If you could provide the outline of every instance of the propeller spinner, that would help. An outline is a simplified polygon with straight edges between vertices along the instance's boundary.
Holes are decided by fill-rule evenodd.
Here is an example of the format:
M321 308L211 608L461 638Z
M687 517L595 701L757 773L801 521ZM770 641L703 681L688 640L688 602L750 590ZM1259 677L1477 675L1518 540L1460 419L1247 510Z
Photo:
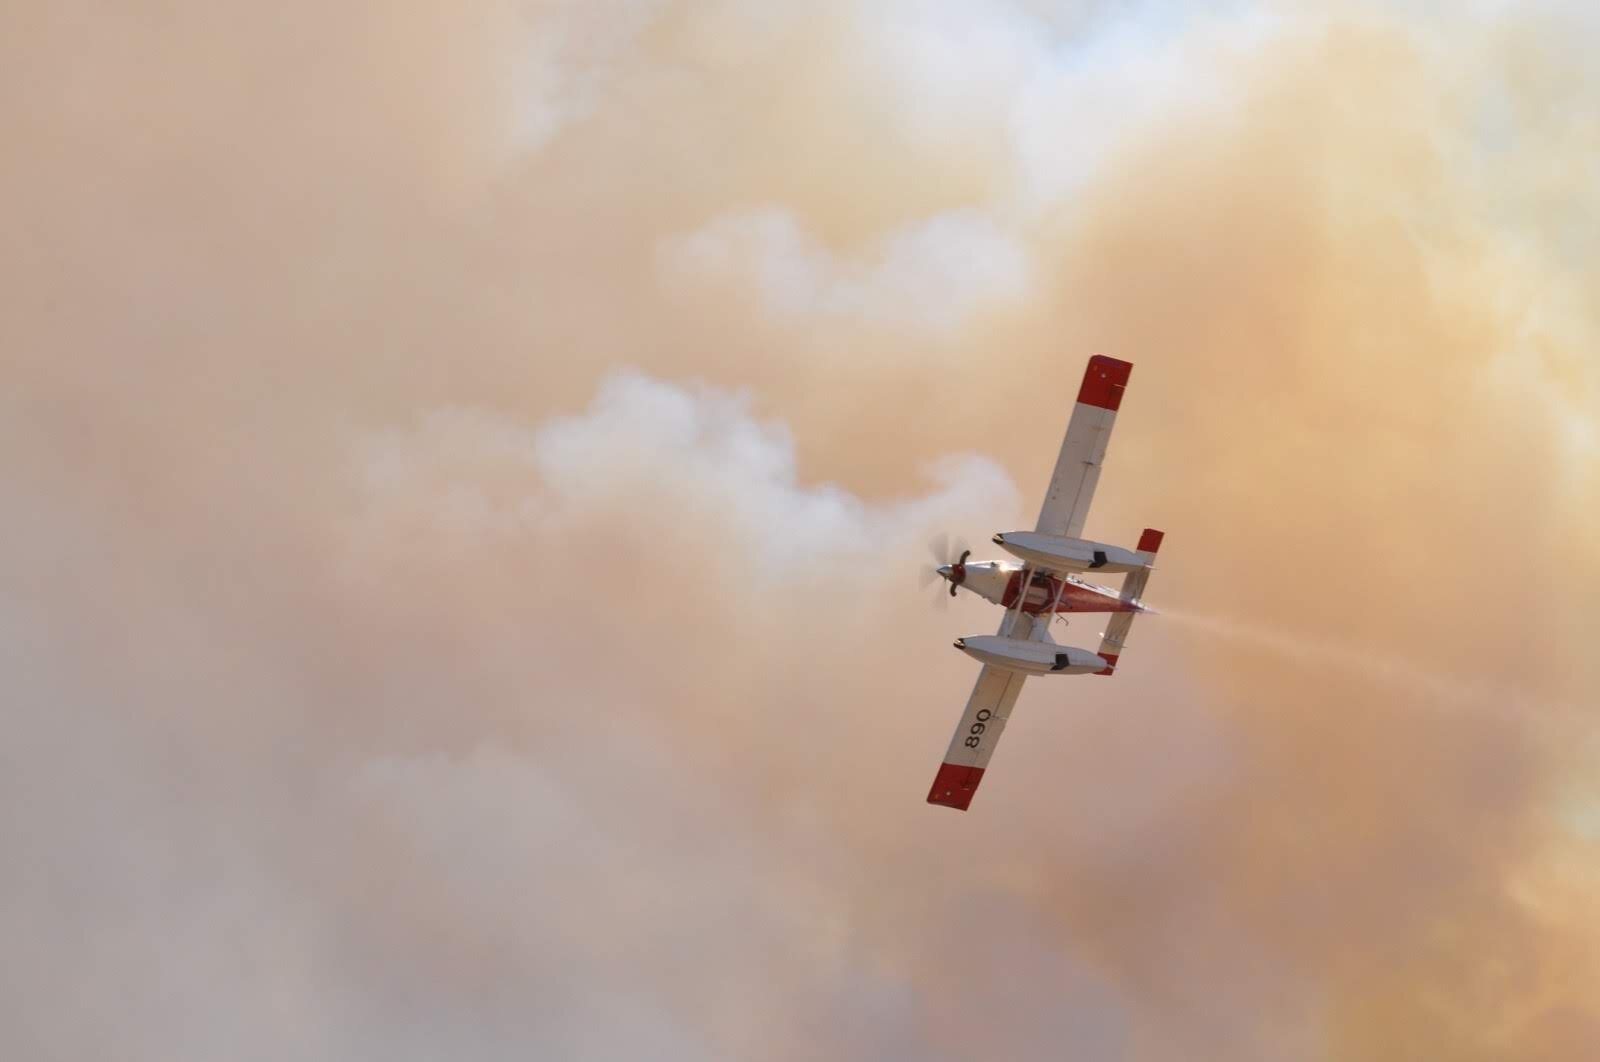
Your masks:
M966 562L971 553L970 549L961 551L959 558L955 563L940 566L937 570L940 575L949 581L949 596L954 597L958 589L964 582L966 578Z
M954 597L957 589L966 579L966 562L971 553L964 541L958 539L952 544L947 534L941 533L928 543L935 562L933 573L949 582L949 596Z

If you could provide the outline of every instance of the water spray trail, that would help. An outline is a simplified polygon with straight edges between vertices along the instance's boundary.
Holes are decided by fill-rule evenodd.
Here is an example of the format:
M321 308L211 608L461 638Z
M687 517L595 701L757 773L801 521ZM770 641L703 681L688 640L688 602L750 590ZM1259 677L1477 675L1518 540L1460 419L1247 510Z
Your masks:
M1430 671L1403 657L1355 644L1308 633L1269 628L1220 615L1208 615L1162 608L1163 619L1210 637L1255 649L1267 651L1301 663L1366 674L1393 687L1402 688L1424 699L1418 703L1437 709L1462 708L1508 715L1532 708L1521 691L1498 685ZM1539 704L1541 712L1571 711L1567 706Z

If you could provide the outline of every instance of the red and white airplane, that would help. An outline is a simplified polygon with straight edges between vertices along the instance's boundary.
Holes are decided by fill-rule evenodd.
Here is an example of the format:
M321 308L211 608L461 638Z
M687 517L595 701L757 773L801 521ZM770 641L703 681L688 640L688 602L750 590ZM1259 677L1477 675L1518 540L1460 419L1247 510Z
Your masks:
M1100 354L1090 358L1035 530L995 534L993 542L1020 560L968 563L969 550L936 571L948 581L950 595L963 588L1006 608L997 634L959 638L954 645L984 664L927 799L929 803L967 810L1027 675L1113 674L1135 615L1149 610L1140 601L1164 532L1145 528L1134 550L1080 538L1117 414L1133 365ZM1047 630L1057 613L1111 613L1097 653L1055 644ZM1079 577L1082 572L1125 575L1120 591L1096 585Z

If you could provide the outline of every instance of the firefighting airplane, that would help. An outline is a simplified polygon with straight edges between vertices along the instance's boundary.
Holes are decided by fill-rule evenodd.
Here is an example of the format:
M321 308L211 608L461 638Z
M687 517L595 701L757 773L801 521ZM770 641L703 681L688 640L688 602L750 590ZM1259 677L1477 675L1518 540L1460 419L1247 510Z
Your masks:
M953 644L984 664L927 799L929 803L967 810L1027 675L1114 674L1134 616L1149 610L1140 601L1164 532L1145 528L1134 550L1080 538L1118 411L1133 365L1100 354L1090 358L1035 530L995 534L993 542L1022 562L995 561L968 563L969 550L936 570L948 583L952 598L961 587L1006 608L997 634L960 638ZM1052 617L1067 612L1111 613L1097 653L1056 644L1047 633ZM1078 572L1125 575L1120 591L1098 586L1079 577Z

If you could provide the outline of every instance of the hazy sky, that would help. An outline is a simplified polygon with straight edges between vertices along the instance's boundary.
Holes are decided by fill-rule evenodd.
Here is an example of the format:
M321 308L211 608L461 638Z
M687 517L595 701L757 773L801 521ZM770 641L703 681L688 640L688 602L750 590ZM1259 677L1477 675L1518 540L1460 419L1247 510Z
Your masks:
M1586 3L1329 5L920 0L491 0L481 3L15 2L0 7L0 915L0 1056L22 1060L310 1059L1581 1060L1600 1042L1600 658L1592 648L1600 602L1600 20ZM939 613L916 579L935 531L986 539L1032 521L1088 354L1099 350L1136 363L1088 533L1121 544L1164 528L1163 562L1116 678L1031 681L970 813L922 802L977 669L949 641L994 629L998 613L970 597ZM1092 618L1057 636L1092 648Z

